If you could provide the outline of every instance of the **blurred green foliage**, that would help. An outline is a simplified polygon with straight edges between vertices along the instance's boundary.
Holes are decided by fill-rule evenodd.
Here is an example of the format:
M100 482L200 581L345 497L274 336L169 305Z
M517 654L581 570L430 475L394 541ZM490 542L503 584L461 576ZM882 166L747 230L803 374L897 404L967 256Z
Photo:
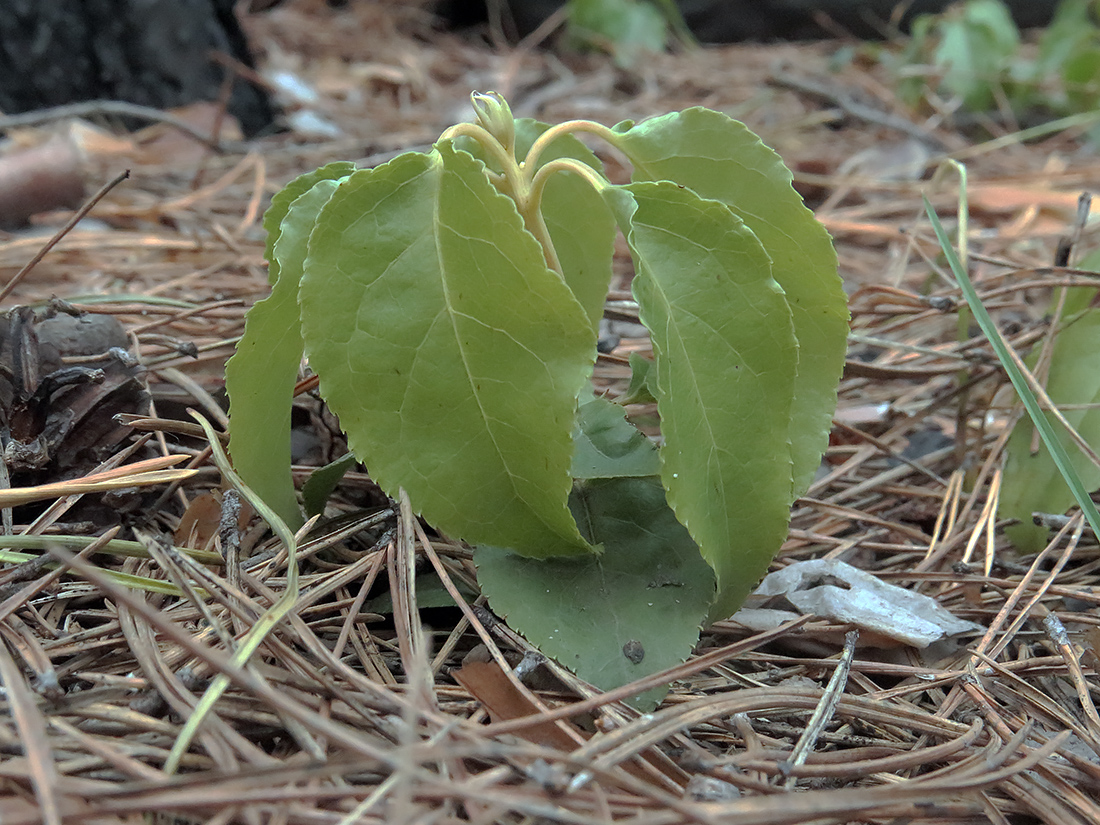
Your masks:
M1044 112L1055 115L1067 115L1096 109L1100 104L1100 27L1095 23L1100 12L1100 0L1062 0L1052 22L1040 35L1036 47L1026 45L1006 5L1000 0L967 0L938 15L926 15L916 18L904 49L899 54L883 50L880 59L895 75L899 95L907 104L918 105L933 96L972 112L983 112L1007 106L1013 113Z
M694 44L694 40L674 0L569 0L568 8L569 34L574 46L582 48L596 48L609 53L617 64L623 67L633 66L644 55L664 51L671 38L682 44Z

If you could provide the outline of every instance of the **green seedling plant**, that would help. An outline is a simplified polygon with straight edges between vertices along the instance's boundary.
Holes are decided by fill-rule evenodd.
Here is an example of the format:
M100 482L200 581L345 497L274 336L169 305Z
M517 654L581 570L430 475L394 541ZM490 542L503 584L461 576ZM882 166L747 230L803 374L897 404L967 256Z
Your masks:
M724 115L700 107L614 128L583 120L552 125L514 117L499 94L473 94L475 121L450 127L429 152L409 152L371 170L335 162L298 178L276 195L264 219L272 294L249 311L244 335L227 369L231 424L230 451L236 471L292 530L303 524L290 473L290 408L303 353L319 378L320 394L339 417L353 454L390 496L402 489L432 527L474 545L479 582L492 607L541 649L604 690L675 665L689 654L703 623L731 615L758 580L786 536L790 505L810 484L827 440L846 343L847 311L830 239L791 186L791 172L748 128ZM626 239L635 268L632 288L653 344L654 360L637 359L631 400L656 399L662 432L658 443L631 425L623 405L593 395L590 380L618 230ZM631 164L631 182L614 185L578 134L602 140Z

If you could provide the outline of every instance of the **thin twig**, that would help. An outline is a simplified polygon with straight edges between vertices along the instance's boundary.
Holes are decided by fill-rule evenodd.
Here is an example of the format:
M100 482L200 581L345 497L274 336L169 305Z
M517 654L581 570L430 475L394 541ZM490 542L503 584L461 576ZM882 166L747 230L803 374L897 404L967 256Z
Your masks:
M53 247L85 217L98 202L117 185L131 176L128 168L106 184L97 192L70 219L10 280L0 291L0 303L9 296L14 289L22 280Z
M791 756L783 765L784 770L802 765L812 750L820 734L832 716L845 688L859 635L858 630L849 630L845 636L845 643L838 663L819 703L793 749ZM797 782L797 777L788 774L784 787L791 789Z
M904 118L883 111L856 100L845 90L810 79L798 76L782 68L778 68L771 75L770 82L817 98L834 105L850 116L871 124L884 126L899 131L924 143L936 151L947 152L949 148L944 141L924 128L917 125Z
M6 132L12 129L35 126L60 120L108 116L124 117L168 124L217 152L224 152L227 147L223 142L199 131L184 120L167 112L151 107L120 100L94 100L66 104L24 113L0 116L0 132Z

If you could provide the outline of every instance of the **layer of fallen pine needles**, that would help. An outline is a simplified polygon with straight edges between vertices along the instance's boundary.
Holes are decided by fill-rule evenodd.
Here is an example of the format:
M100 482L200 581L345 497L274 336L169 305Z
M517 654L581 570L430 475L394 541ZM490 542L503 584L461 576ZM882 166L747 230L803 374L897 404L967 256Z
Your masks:
M1100 175L1100 161L1072 134L986 143L913 119L872 71L853 64L828 82L914 124L915 137L858 116L798 83L825 77L830 45L732 47L662 57L627 73L596 57L570 58L432 31L420 11L363 4L342 12L301 1L249 21L269 64L298 72L322 92L318 107L342 135L319 141L291 132L213 151L160 125L92 153L92 176L101 181L130 166L134 174L91 212L98 223L71 231L16 287L8 304L93 296L83 307L121 320L145 369L153 407L112 463L160 453L197 472L169 477L107 533L65 515L98 503L108 477L136 480L105 465L46 493L63 498L8 537L0 583L0 823L130 822L151 811L178 822L682 823L1100 822L1100 716L1094 708L1099 556L1096 540L1070 523L1037 556L1017 556L998 530L995 494L1011 402L1004 375L984 340L958 331L959 294L937 264L937 246L920 214L923 191L950 220L956 197L946 186L883 172L882 149L915 140L928 151L918 167L930 173L939 154L955 153L970 164L973 273L981 293L1018 350L1044 335L1046 294L1072 275L1051 265L1059 237L1072 232L1078 191ZM258 219L271 193L293 176L329 159L348 158L367 165L430 139L457 118L474 88L501 90L521 115L597 117L609 123L703 103L741 118L779 150L835 239L851 297L853 345L824 471L794 512L791 534L774 567L809 558L837 558L930 597L987 630L961 644L918 649L846 642L847 627L807 616L765 633L719 621L685 664L652 680L673 688L657 712L640 715L623 702L640 684L602 696L536 653L479 601L469 549L431 534L359 472L350 474L301 546L300 599L245 669L230 663L237 640L287 587L287 554L259 521L233 507L187 406L223 426L222 372L249 305L267 289ZM298 413L302 476L344 450L338 430L306 384ZM163 769L171 748L207 684L221 672L231 683L173 776ZM41 246L42 237L20 233L0 241L0 283L12 277ZM648 343L629 338L597 367L597 382L613 390L629 374L623 354ZM451 586L463 608L421 607L419 581ZM176 473L155 460L138 471Z

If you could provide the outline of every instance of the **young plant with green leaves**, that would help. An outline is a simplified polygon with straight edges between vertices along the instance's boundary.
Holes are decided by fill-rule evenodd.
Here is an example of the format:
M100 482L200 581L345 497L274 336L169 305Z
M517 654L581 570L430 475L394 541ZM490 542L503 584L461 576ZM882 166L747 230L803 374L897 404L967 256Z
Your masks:
M320 393L340 419L354 453L388 494L403 488L427 522L475 545L480 584L494 608L543 650L598 686L607 689L671 666L688 655L704 622L731 615L757 581L786 535L790 503L809 485L826 441L845 349L848 313L829 236L797 196L782 160L741 123L702 107L611 128L584 120L550 125L513 117L501 96L474 94L475 121L451 127L428 153L410 152L371 170L334 163L296 179L275 197L265 219L273 294L250 310L243 339L227 370L233 461L242 478L292 526L303 523L289 471L290 400L303 352L320 380ZM622 406L592 395L589 383L618 228L625 235L635 266L633 289L656 356L634 387L656 397L661 423L660 447L629 424ZM599 160L577 137L580 132L601 139L631 163L631 183L615 185L606 178Z

